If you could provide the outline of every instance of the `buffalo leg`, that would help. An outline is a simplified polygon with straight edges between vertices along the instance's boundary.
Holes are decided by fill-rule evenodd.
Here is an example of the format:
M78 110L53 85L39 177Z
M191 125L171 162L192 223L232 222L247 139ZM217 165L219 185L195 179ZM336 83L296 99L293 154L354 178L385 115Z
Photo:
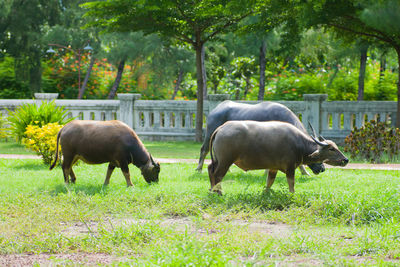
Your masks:
M71 173L72 167L72 157L63 155L64 160L63 160L62 164L62 168L64 176L64 182L68 184L69 182L69 177Z
M294 193L295 175L295 170L293 169L291 169L286 172L286 175L289 188L289 191L292 193Z
M72 167L71 165L70 172L71 182L74 183L76 182L76 176L72 168Z
M220 189L218 188L219 189L213 188L221 182L223 178L226 174L231 164L219 164L216 166L212 166L213 163L209 165L209 175L211 187L210 190L219 194L222 195L222 193Z
M125 177L126 181L128 187L133 185L130 178L129 168L127 164L123 164L121 167L122 172Z
M199 161L197 166L196 171L201 172L202 172L202 169L204 162L206 156L209 151L209 145L207 140L205 140L201 148Z
M275 170L269 170L268 174L267 183L267 190L270 189L274 182L277 174L277 171Z
M104 183L105 186L109 184L111 175L113 172L116 166L110 163L109 163L106 176Z
M67 185L69 182L70 168L66 168L65 167L61 168L63 169L64 179L64 181Z

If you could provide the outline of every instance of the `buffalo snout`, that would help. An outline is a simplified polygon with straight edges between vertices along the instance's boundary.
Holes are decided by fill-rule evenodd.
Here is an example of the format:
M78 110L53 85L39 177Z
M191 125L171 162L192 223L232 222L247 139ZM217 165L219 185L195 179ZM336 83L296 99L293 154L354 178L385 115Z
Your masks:
M158 182L159 180L160 165L158 164L149 168L146 168L142 169L142 174L144 178L147 183Z
M320 173L325 171L325 167L324 164L320 163L311 163L313 164L309 164L308 166L312 171L314 174L318 175Z

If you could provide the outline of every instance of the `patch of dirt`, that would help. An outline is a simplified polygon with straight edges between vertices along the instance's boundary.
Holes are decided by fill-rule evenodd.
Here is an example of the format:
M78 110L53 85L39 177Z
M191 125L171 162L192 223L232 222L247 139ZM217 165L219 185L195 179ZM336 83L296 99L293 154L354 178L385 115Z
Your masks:
M194 234L198 234L202 235L207 234L212 234L216 232L212 230L196 226L194 222L189 218L168 218L161 220L131 219L132 218L122 219L108 219L102 222L96 222L92 221L86 222L77 222L72 225L65 224L65 228L60 232L67 237L75 237L81 235L96 234L100 228L106 229L110 231L117 227L123 226L128 227L132 225L153 223L154 224L158 224L160 227L171 228L181 232L188 231ZM223 223L227 223L232 225L241 227L251 233L259 233L268 235L272 235L276 237L288 237L292 232L292 227L282 223L277 223L265 221L255 221L249 222L244 220L234 219L233 220L223 221ZM218 224L219 220L214 222Z
M41 266L79 266L88 266L109 265L115 262L119 262L124 261L124 258L121 258L106 254L98 253L75 253L73 254L18 254L0 255L0 266L21 267L38 265Z

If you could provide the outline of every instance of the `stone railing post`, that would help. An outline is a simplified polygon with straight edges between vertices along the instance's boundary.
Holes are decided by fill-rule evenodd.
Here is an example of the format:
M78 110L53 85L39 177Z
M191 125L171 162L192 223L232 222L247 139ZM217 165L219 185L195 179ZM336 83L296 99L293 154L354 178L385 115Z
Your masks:
M53 100L57 99L59 94L57 93L34 93L34 96L36 100L41 102L42 101L49 101L49 102Z
M135 101L141 98L141 94L133 94L127 93L125 94L118 94L117 96L120 101L120 108L119 106L120 113L120 117L119 115L120 120L127 124L127 125L133 129L134 129L135 125Z
M326 101L326 100L328 96L327 94L304 94L303 99L304 99L306 108L305 109L306 111L303 118L303 125L311 132L312 132L310 128L309 127L308 122L310 122L314 128L317 134L320 134L321 130L322 120L322 113L321 106L322 102Z
M230 94L211 94L207 96L208 100L208 113L210 113L217 105L226 100L230 100L231 97Z
M43 101L50 102L53 100L57 99L57 98L59 94L57 93L34 93L35 101L38 106L40 106L41 105Z

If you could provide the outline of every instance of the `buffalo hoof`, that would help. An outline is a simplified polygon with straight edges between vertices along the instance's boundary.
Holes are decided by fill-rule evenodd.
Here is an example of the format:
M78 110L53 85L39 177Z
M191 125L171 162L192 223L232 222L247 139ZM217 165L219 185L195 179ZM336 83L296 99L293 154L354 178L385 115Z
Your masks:
M210 193L215 193L219 195L220 196L222 196L222 191L218 189L213 189L215 190L209 189Z

